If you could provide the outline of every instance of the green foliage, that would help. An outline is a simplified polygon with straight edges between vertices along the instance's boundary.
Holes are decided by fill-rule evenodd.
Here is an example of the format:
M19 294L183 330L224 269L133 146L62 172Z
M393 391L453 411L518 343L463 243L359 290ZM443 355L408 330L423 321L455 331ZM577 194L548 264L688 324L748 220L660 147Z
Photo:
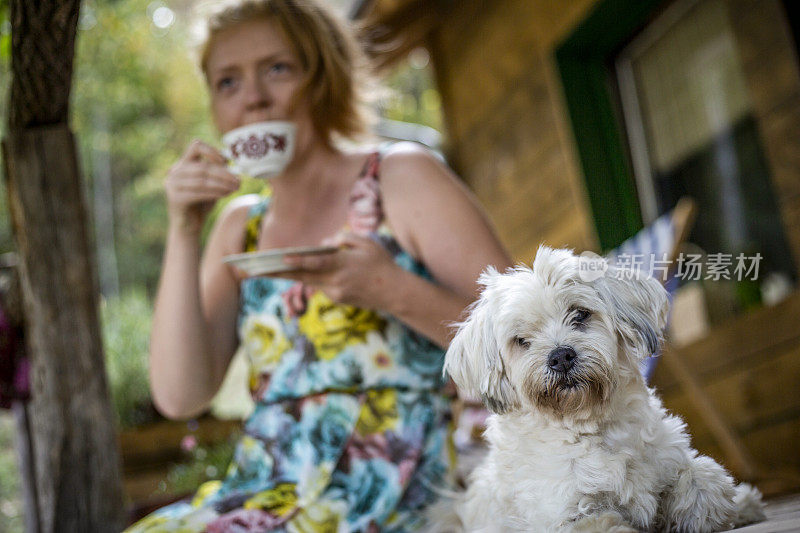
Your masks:
M14 437L15 427L14 420L10 413L0 410L0 531L8 533L20 533L24 532L23 513L23 505L20 492L20 476L17 465L17 456Z
M120 296L109 295L100 307L108 377L113 405L120 427L130 427L147 421L153 416L148 383L147 355L152 311L150 296L155 292L168 221L162 186L166 173L194 137L215 145L217 135L210 121L207 93L189 49L191 20L187 2L168 2L175 15L175 23L163 30L153 24L152 11L158 0L83 0L76 43L71 106L71 124L78 139L90 213L94 213L94 192L104 159L109 162ZM395 92L384 104L383 114L389 118L420 123L439 129L441 125L439 100L428 69L418 58L399 67L386 81ZM13 440L14 423L10 416L0 417L0 531L12 533L23 531L22 506ZM192 492L202 481L221 477L233 454L233 442L209 448L197 447L189 455L189 463L173 467L163 489L171 493ZM0 0L0 137L4 134L7 117L8 92L11 76L11 30L7 0ZM4 186L0 181L0 253L14 250ZM209 218L209 225L232 197L261 191L265 182L246 178L240 191L218 203Z
M109 160L114 206L115 245L120 289L144 286L151 295L156 287L166 230L166 210L163 192L163 180L169 168L180 156L193 137L214 144L216 135L209 119L207 98L202 78L194 65L189 48L190 11L174 8L175 22L167 28L157 28L152 21L153 9L159 4L150 0L133 0L112 2L87 0L83 4L77 40L73 92L73 126L79 139L85 173L90 189L104 170L96 161Z
M85 0L82 4L76 46L72 94L72 124L79 142L91 214L94 188L101 170L98 161L108 158L112 191L117 262L122 297L110 297L102 310L110 379L116 410L124 426L135 422L137 406L147 404L145 355L151 305L146 297L155 292L167 226L163 187L164 175L194 137L214 144L216 135L210 122L206 89L190 54L190 11L175 8L175 23L164 31L155 27L152 20L153 0ZM433 91L429 68L413 57L388 78L388 85L395 88L394 96L386 102L385 114L390 118L417 122L439 127L438 98ZM4 190L0 202L0 252L14 250ZM0 50L0 115L5 110L10 68L7 51ZM220 202L211 213L206 229L233 196L261 191L264 182L245 178L241 190ZM7 0L0 0L0 49L10 41Z
M235 444L242 435L234 433L224 442L211 446L197 445L187 452L187 462L172 466L168 472L166 481L160 487L159 492L170 494L180 494L193 493L203 482L223 478L234 454Z
M154 413L151 407L148 372L148 351L149 335L152 318L152 305L142 289L130 289L121 296L103 301L101 307L101 317L107 372L112 401L117 420L121 427L130 427L152 420Z
M151 420L153 416L149 393L147 359L148 342L151 319L151 304L142 290L131 290L121 297L108 300L101 305L101 316L106 357L106 365L114 410L120 426L129 427ZM10 533L20 533L24 530L23 517L23 505L20 489L20 481L15 444L15 424L13 418L8 412L0 411L0 531ZM197 478L205 468L194 466L185 468L173 474L179 487L190 483L189 472ZM206 466L225 463L223 448L210 452Z
M382 115L389 119L420 124L428 126L438 130L442 129L441 102L439 94L435 87L430 68L428 54L423 48L412 51L408 59L400 64L389 74L384 82L389 89L390 95L382 104Z
M8 0L0 0L0 63L7 61L10 57L10 31L9 8Z
M6 63L10 60L11 52L11 30L9 17L8 2L5 0L0 0L0 63Z
M0 0L0 138L5 136L7 116L6 111L8 96L8 91L10 86L11 28L9 17L8 0ZM4 181L0 183L0 253L12 251L12 235L8 216L1 216L7 213L5 188ZM0 176L4 171L4 164L0 154Z

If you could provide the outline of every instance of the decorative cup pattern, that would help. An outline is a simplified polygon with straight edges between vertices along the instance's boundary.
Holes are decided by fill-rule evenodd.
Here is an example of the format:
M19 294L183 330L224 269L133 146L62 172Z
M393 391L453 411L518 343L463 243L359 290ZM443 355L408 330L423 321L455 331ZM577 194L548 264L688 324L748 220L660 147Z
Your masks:
M283 121L266 121L246 125L228 132L221 138L224 146L224 155L231 160L230 168L232 172L262 178L269 178L279 174L291 160L294 152L294 138L296 130L294 123Z
M243 156L252 159L259 159L266 156L272 151L280 152L282 153L286 151L288 141L286 134L275 134L270 133L260 136L252 134L245 138L238 139L229 146L233 157L238 158Z

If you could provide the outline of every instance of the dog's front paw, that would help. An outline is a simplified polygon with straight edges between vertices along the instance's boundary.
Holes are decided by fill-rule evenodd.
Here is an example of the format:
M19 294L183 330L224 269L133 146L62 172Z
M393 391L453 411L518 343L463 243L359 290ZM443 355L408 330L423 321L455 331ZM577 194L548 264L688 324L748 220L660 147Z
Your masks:
M766 520L766 516L764 512L764 506L761 493L758 489L746 483L742 483L736 486L736 494L734 501L736 508L736 517L733 525L738 528L753 523L760 522Z
M734 501L735 491L733 480L721 466L709 457L697 455L679 473L671 490L662 503L664 510L665 530L672 531L713 532L731 529L736 513Z
M574 533L638 533L638 530L630 526L626 520L618 513L613 511L606 511L599 513L588 515L570 523L567 527L563 528L563 532Z

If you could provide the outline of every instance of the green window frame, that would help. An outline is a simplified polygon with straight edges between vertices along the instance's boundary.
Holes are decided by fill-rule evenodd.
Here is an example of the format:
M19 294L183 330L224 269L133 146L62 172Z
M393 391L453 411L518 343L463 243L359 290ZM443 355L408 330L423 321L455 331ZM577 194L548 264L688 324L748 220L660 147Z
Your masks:
M568 112L601 248L605 251L616 247L643 227L638 198L628 156L627 144L615 103L615 93L610 85L611 73L608 66L614 55L641 28L645 25L664 4L664 0L602 0L596 4L584 21L556 48L555 59L560 73Z

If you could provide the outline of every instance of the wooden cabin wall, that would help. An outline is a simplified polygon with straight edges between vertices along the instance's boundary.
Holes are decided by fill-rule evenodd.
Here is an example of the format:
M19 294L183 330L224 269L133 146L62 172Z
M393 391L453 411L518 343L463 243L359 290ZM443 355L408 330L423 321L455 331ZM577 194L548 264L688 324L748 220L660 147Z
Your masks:
M561 87L551 49L584 15L593 0L579 0L572 2L553 2L549 0L494 0L490 1L462 1L431 39L430 48L444 109L447 140L446 153L452 165L471 187L490 214L503 241L517 260L530 262L541 241L556 246L569 246L578 250L597 249L597 239L562 96Z
M800 330L797 326L797 318L800 314L800 292L796 292L775 307L760 308L716 328L706 337L685 347L667 349L662 357L670 357L673 350L677 352L702 386L721 416L740 440L752 460L757 472L756 484L765 494L770 495L800 490L800 396L797 389L800 384ZM731 468L719 443L712 434L701 407L696 405L665 364L659 364L653 382L667 409L681 416L688 425L694 446L702 453L711 456Z
M797 49L781 3L777 0L728 0L729 18L733 31L771 176L773 186L782 216L784 231L793 256L795 266L800 280L800 67L798 63Z
M599 248L553 56L553 49L582 21L597 0L572 0L558 3L547 0L473 0L460 2L428 42L444 107L448 158L488 210L502 238L516 259L530 261L539 242L582 249ZM792 254L800 276L800 145L800 79L796 49L779 0L729 0L731 19Z

